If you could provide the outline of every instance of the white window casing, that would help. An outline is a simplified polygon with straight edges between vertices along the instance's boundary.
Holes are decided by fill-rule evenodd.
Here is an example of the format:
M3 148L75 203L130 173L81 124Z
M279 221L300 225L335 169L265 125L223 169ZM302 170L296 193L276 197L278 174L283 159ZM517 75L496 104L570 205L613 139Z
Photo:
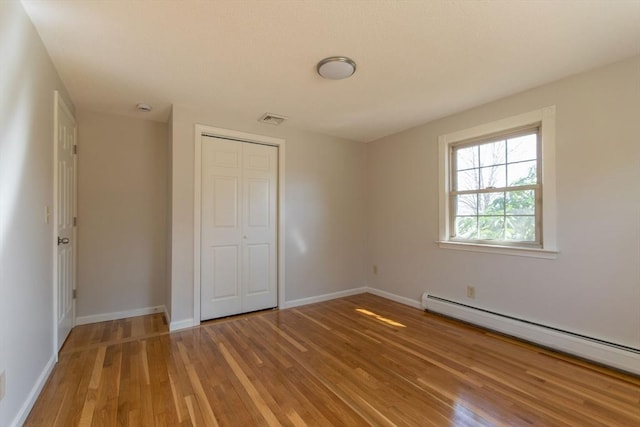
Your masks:
M558 254L556 235L556 196L555 171L555 105L537 110L439 136L439 239L438 243L441 248L480 252L484 252L542 258L555 258ZM451 187L450 171L451 161L451 147L464 141L474 140L524 127L536 125L540 127L539 139L541 159L540 183L541 187L542 205L540 222L536 228L540 230L540 246L536 247L529 245L506 244L485 242L468 242L451 239L453 224L451 220L452 216L450 199Z

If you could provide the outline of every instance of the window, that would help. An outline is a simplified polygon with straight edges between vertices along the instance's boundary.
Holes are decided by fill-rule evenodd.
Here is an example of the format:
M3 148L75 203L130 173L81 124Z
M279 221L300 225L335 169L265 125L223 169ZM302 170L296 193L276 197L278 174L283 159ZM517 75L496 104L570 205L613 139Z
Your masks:
M555 106L439 137L441 162L440 199L440 247L542 257L554 257L556 252L555 243L555 173L554 168Z
M533 128L500 135L478 142L465 142L450 146L451 166L450 170L451 190L449 194L450 204L450 239L473 242L500 242L506 244L515 243L540 246L541 187L540 183L539 126Z

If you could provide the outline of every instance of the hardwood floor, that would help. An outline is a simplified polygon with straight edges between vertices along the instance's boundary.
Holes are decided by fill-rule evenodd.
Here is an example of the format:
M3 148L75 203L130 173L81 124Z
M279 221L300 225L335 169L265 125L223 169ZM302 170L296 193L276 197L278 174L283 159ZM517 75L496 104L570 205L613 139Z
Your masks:
M265 312L203 324L197 328L169 334L161 314L76 327L61 352L59 362L27 420L26 426L279 426L321 425L326 426L450 426L503 425L640 426L640 379L591 364L367 294L286 310Z

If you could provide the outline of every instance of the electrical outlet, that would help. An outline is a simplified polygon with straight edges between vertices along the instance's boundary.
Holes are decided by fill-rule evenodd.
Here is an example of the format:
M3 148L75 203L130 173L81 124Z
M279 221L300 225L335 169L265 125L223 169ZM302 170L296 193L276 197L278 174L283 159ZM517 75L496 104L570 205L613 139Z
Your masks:
M4 371L0 373L0 401L5 398L6 380L6 375L5 371Z
M473 286L467 286L467 297L471 299L475 299L475 287Z
M372 268L373 274L376 275L378 274L378 269L377 265L373 265Z

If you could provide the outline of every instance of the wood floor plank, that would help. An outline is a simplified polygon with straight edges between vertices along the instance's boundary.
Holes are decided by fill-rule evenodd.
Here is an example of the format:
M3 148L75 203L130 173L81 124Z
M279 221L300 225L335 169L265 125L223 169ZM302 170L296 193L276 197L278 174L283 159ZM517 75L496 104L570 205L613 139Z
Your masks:
M281 426L277 419L277 418L258 391L253 382L249 379L235 359L223 343L219 343L218 346L223 356L233 372L242 384L245 389L264 418L267 424L272 427Z
M191 382L200 410L204 418L206 425L214 426L218 425L216 418L210 405L208 401L206 393L198 376L192 364L186 366L187 373Z
M199 327L169 334L163 315L157 314L75 327L60 353L59 360L26 422L25 426L262 426L534 426L640 426L640 378L609 369L446 318L407 307L367 293L286 310L272 310L204 323Z

